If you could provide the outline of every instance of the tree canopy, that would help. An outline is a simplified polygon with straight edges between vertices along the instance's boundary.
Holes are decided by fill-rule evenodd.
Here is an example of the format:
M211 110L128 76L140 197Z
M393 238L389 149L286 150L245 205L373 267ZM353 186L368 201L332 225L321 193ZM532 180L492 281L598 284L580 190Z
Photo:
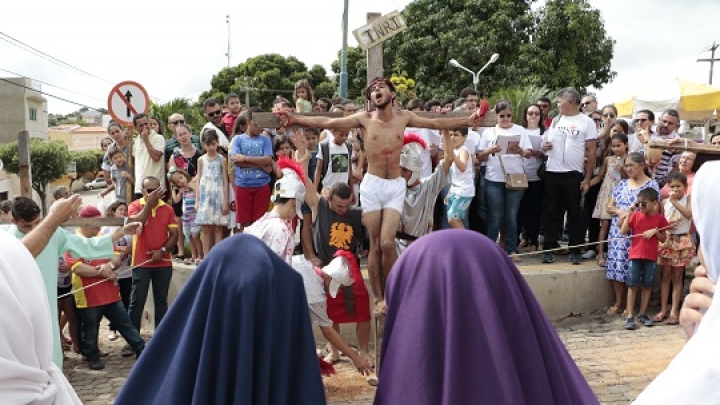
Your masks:
M592 8L587 0L549 0L535 12L531 9L534 0L498 0L491 2L479 2L475 0L415 0L402 11L408 27L406 31L384 42L384 57L385 75L404 71L417 82L416 92L423 99L458 93L460 89L472 86L472 74L448 64L450 59L455 59L462 65L475 72L485 65L493 53L499 53L500 59L480 74L478 90L490 94L502 88L533 86L555 89L570 86L583 90L588 86L600 87L615 78L610 66L615 41L608 37L599 11ZM365 83L366 53L355 47L348 54L349 88L354 91L363 90ZM340 64L338 60L332 64L334 73L339 73Z
M278 54L265 54L252 57L235 67L223 68L218 74L214 75L211 81L211 89L201 94L199 101L200 105L207 98L213 97L223 102L225 97L232 92L238 94L244 103L244 87L250 87L250 104L268 109L270 108L275 97L279 95L291 101L295 83L300 80L307 79L315 91L316 96L333 97L335 85L327 78L325 69L319 65L314 65L309 71L305 64L293 56L285 57Z
M42 202L43 210L45 210L48 184L63 177L67 172L68 165L71 161L71 156L65 143L61 141L49 141L37 139L30 139L30 152L31 156L30 160L32 183L32 187L38 194ZM4 170L9 173L18 174L20 170L18 148L18 141L3 145L0 149L0 158L4 163Z

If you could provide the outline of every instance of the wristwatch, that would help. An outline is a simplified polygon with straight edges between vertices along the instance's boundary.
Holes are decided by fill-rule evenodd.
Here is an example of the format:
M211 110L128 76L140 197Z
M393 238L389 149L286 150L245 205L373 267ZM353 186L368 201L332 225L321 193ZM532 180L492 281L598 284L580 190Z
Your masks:
M167 249L163 246L164 247L160 247L162 248L160 249L163 254L166 254L167 253Z

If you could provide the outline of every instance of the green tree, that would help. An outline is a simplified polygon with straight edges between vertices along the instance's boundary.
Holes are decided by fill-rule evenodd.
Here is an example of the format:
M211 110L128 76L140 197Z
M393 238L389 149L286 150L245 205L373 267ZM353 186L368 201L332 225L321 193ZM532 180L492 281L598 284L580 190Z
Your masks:
M537 84L542 84L552 88L572 86L583 91L588 85L598 88L614 79L616 72L612 71L610 63L613 57L615 41L607 35L599 10L593 9L587 0L549 0L537 14L538 23L531 43L525 45L520 63L527 66L528 81Z
M157 117L164 126L167 125L169 117L173 114L176 113L183 115L186 124L193 130L199 131L205 123L201 106L194 104L191 100L183 98L176 98L164 104L151 103L150 111L150 115ZM170 131L165 131L164 136L169 139L172 135L168 132Z
M211 89L202 93L198 102L202 103L206 98L213 97L223 101L226 95L232 92L239 95L245 92L241 89L249 85L253 89L250 93L250 104L268 109L272 106L273 99L278 95L291 100L295 83L303 78L309 80L313 88L323 88L329 81L323 74L325 69L317 65L309 70L305 64L293 56L285 57L278 54L265 54L250 58L240 65L223 69L211 79ZM323 78L321 83L314 82Z
M75 163L76 169L76 175L71 180L68 188L72 190L72 186L75 181L83 177L94 178L99 170L100 169L99 162L102 158L102 151L84 151L80 152L70 152L70 161Z
M348 48L347 68L348 72L348 94L350 98L363 97L366 86L367 66L366 51L364 51L359 47ZM339 76L341 69L340 59L341 57L341 51L339 51L337 55L337 60L332 63L331 67L334 73Z
M46 206L47 188L48 184L63 177L67 172L68 165L71 161L70 154L65 143L60 141L48 141L36 139L30 139L30 161L32 181L32 187L38 194L41 200L43 209L43 213L46 213ZM15 174L19 174L20 169L19 164L18 143L16 141L3 145L0 149L0 159L4 164L4 170L9 173Z
M491 2L480 2L476 0L415 0L403 10L403 16L408 26L407 30L383 43L385 73L406 71L417 82L416 91L422 99L438 98L446 94L458 94L461 89L472 86L472 76L467 72L449 65L449 59L455 59L470 70L476 71L486 64L493 53L499 53L500 59L481 73L478 90L488 95L498 90L530 86L547 87L551 89L573 86L581 90L590 85L599 87L615 78L610 66L615 42L607 36L600 13L591 7L586 0L548 0L546 5L534 12L530 9L535 0L498 0ZM349 87L352 92L362 93L366 83L366 53L358 48L351 48L348 54ZM333 71L339 73L339 53L338 58L332 65Z
M523 112L526 107L531 104L535 104L539 97L546 96L554 100L554 94L546 87L540 87L532 85L531 86L502 89L495 92L489 101L491 106L495 105L500 100L508 101L512 106L513 115L512 119L513 123L520 125L522 124Z

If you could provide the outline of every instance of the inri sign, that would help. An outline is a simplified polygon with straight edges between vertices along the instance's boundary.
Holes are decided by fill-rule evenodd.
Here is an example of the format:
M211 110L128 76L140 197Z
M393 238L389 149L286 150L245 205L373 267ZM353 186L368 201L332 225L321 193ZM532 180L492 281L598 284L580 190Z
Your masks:
M358 42L360 47L365 50L381 43L386 40L407 29L406 24L400 12L395 11L380 17L372 22L353 31L353 34Z

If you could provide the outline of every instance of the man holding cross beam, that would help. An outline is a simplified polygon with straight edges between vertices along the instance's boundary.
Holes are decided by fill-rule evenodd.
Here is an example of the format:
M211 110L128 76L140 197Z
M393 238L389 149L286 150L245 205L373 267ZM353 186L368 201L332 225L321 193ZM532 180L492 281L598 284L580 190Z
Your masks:
M363 211L363 222L370 235L370 250L368 265L373 293L375 297L375 311L385 313L384 289L388 274L397 257L395 246L395 237L400 225L407 183L401 175L400 164L400 156L404 140L404 131L406 127L445 129L464 125L475 126L482 117L475 113L468 117L423 118L409 111L394 111L392 107L396 96L395 86L388 78L376 78L368 86L365 93L366 99L376 110L369 112L362 112L349 116L335 119L327 117L294 115L288 112L275 112L284 127L296 124L303 126L330 129L350 129L362 127L366 130L365 147L368 164L368 170L360 188Z

